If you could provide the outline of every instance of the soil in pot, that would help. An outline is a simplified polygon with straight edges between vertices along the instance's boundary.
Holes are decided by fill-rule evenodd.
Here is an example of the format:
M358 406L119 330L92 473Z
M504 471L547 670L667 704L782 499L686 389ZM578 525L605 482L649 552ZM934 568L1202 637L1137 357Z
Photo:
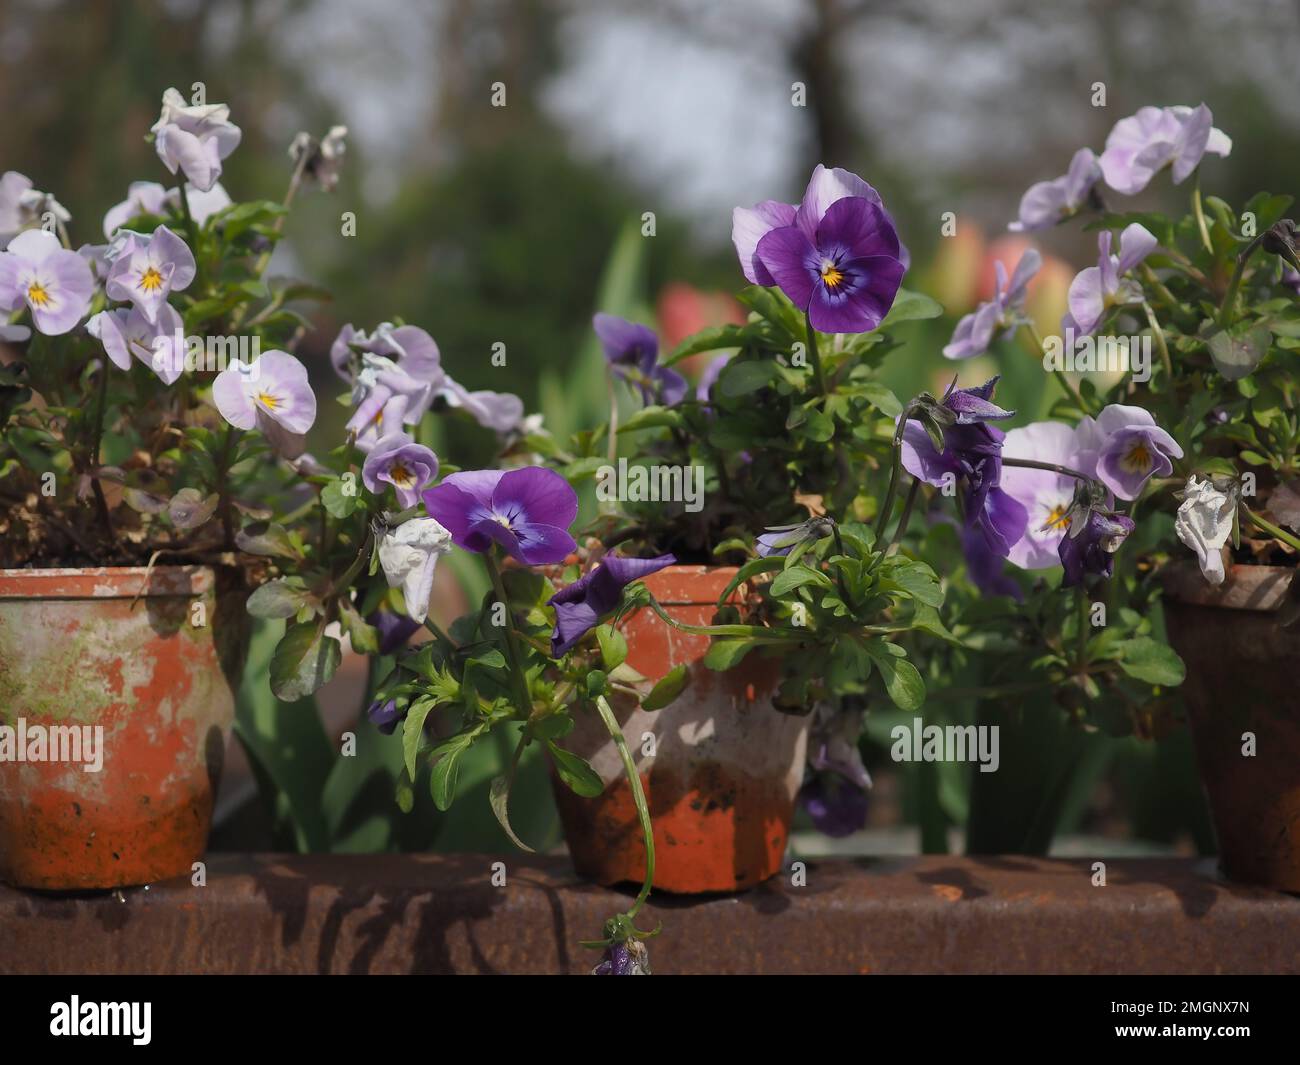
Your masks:
M234 714L234 692L248 632L239 577L200 567L0 570L0 872L0 879L18 886L48 890L114 888L191 874L192 864L204 854L224 748Z
M1187 677L1181 689L1187 708L1199 769L1210 804L1224 873L1231 879L1300 893L1300 626L1281 628L1276 617L1295 571L1291 568L1235 564L1219 587L1206 583L1193 563L1179 563L1165 572L1165 616L1170 642L1186 663Z
M656 854L655 887L678 893L726 892L754 886L781 870L797 794L803 777L809 718L782 714L770 705L779 677L779 662L752 654L735 670L719 674L702 664L710 639L675 630L646 608L626 620L629 665L647 678L657 682L679 664L687 664L691 682L677 700L659 711L647 712L629 704L613 704L646 791L654 824ZM638 819L619 755L595 714L582 716L562 745L588 760L607 786L594 800L580 797L555 780L557 803L575 868L581 875L607 885L644 879L645 853ZM718 598L737 571L732 567L672 566L649 576L645 583L669 613L684 624L703 625L712 621Z

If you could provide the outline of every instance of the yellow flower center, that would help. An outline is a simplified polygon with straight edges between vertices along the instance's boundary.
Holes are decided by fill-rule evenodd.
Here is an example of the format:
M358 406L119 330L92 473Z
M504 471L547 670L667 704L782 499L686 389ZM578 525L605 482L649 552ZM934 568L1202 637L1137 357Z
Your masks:
M414 481L414 474L399 462L395 462L391 467L389 471L390 478L395 485L402 488L410 487Z
M280 404L280 400L273 394L264 391L257 394L257 400L270 411L275 411Z
M1128 473L1145 473L1152 467L1154 460L1144 441L1139 441L1121 458L1121 467Z
M146 292L152 292L160 290L163 285L163 278L160 272L154 267L150 266L141 277L139 287Z
M1049 513L1045 522L1040 531L1067 530L1070 524L1067 506L1056 505Z
M29 302L36 307L46 307L50 302L50 297L46 289L38 281L33 281L30 285L27 293Z
M838 269L834 263L828 260L823 262L820 276L827 287L833 289L840 285L844 279L843 273Z

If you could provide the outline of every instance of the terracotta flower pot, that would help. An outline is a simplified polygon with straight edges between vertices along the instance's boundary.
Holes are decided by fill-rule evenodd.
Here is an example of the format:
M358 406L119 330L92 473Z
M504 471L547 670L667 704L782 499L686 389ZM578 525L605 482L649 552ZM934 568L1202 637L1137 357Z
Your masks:
M755 885L780 871L804 764L809 719L779 713L769 701L779 679L778 662L752 654L735 670L723 674L706 668L701 661L711 641L671 628L647 608L626 620L629 665L655 682L681 663L689 666L690 684L676 701L655 713L615 702L614 709L639 770L653 817L656 849L655 887L681 893L734 891ZM603 795L593 799L580 798L556 780L555 793L571 856L578 873L605 885L643 880L646 856L634 804L616 748L595 715L580 715L575 729L562 744L588 760L607 785ZM737 571L732 567L672 566L645 578L649 589L672 616L689 625L711 622L718 598ZM655 736L655 755L644 755L646 733Z
M1231 879L1300 893L1300 628L1281 629L1273 613L1283 601L1294 569L1248 565L1233 566L1222 586L1208 585L1193 563L1178 563L1165 573L1165 616L1171 643L1187 665L1187 678L1182 687L1200 771L1216 828L1222 870ZM1242 753L1247 732L1254 735L1254 756Z
M111 888L186 875L205 849L225 744L234 713L233 687L247 642L239 580L202 567L155 567L147 576L145 568L0 570L0 865L0 880L23 887L52 890Z

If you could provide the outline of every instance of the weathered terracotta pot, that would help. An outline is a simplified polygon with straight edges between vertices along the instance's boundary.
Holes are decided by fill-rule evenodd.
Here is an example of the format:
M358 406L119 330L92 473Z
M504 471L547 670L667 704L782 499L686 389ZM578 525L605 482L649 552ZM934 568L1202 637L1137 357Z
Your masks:
M780 871L804 764L809 719L778 713L769 701L779 679L779 663L752 653L737 669L721 674L701 664L710 639L675 630L646 608L626 620L629 665L655 682L681 663L689 666L690 684L678 699L660 711L647 712L626 703L613 706L639 770L653 817L656 853L655 887L680 894L733 891L756 885ZM645 853L639 823L618 752L595 714L583 715L562 745L588 760L607 786L602 796L582 799L556 780L557 803L574 865L580 874L605 885L644 879ZM670 615L687 624L709 624L718 599L737 570L729 567L673 566L647 577L645 583ZM643 754L647 732L655 737L654 757Z
M237 580L200 566L102 569L0 570L0 765L0 880L23 887L52 890L112 888L186 875L205 849L225 743L234 716L234 686L246 644L246 625Z
M1232 567L1223 585L1216 588L1205 581L1194 564L1179 563L1165 573L1165 612L1170 641L1187 665L1187 678L1182 687L1200 770L1215 824L1223 872L1232 879L1300 893L1300 628L1281 629L1274 617L1295 571L1290 568L1242 565ZM1244 732L1255 735L1255 755L1243 755Z

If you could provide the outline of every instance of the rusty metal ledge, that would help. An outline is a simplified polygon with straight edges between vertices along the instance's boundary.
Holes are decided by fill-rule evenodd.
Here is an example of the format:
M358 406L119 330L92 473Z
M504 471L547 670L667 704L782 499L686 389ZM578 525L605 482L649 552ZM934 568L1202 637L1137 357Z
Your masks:
M650 946L658 973L1300 973L1300 898L1223 883L1209 862L1157 859L1108 860L1106 887L1093 887L1091 862L1010 857L966 858L933 857L809 863L806 886L794 887L788 876L736 897L655 897L642 924L663 921L664 931ZM628 896L576 881L566 859L505 856L507 886L492 886L492 855L299 855L210 855L206 888L175 881L125 892L125 902L106 895L58 897L0 888L0 973L581 973L594 959L577 941L597 935L604 918L627 905Z

